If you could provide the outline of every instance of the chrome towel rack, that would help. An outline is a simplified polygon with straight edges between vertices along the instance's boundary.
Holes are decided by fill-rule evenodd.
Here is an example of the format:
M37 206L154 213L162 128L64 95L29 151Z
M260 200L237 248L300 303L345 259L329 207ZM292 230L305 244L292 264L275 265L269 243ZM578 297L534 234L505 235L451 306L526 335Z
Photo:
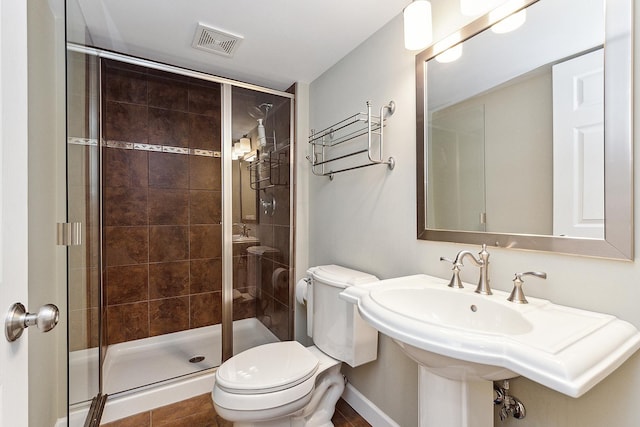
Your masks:
M355 114L318 132L312 130L308 141L311 146L311 154L306 157L312 165L312 174L319 176L328 176L332 181L334 174L375 165L384 164L391 170L395 167L395 160L392 156L383 161L384 128L386 119L395 112L395 102L391 101L380 108L379 116L372 115L371 101L366 101L367 112ZM367 153L365 162L348 163L345 159L363 154ZM354 142L353 146L348 148L340 147L347 142ZM365 148L362 144L365 134L367 143ZM339 167L335 170L331 168L332 164ZM361 141L359 146L357 141Z
M250 176L250 187L254 190L263 190L277 186L285 186L289 185L289 168L287 167L289 162L289 153L290 145L287 139L284 144L273 150L266 153L258 152L257 159L249 163L248 168Z

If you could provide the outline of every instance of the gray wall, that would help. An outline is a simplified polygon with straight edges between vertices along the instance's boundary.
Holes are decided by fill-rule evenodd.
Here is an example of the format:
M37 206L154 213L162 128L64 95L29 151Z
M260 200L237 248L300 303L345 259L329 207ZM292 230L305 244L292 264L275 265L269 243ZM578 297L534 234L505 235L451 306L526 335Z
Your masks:
M399 16L309 85L310 127L320 129L363 109L365 100L371 100L376 108L392 99L397 103L396 113L389 119L385 137L385 151L396 158L397 164L393 171L377 166L337 175L331 183L327 178L309 176L309 260L308 265L335 263L373 273L382 279L420 273L449 277L449 266L439 262L439 256L451 256L461 249L477 249L466 245L420 241L416 239L415 128L414 55L403 48L401 15ZM492 248L492 282L495 289L510 290L513 273L522 270L542 270L548 273L548 280L531 284L527 293L561 304L615 315L640 327L640 310L636 307L640 297L640 265L636 263ZM527 418L521 421L510 420L496 425L525 427L529 426L634 427L640 424L640 416L636 411L637 397L640 393L640 355L635 355L619 369L580 399L573 399L522 378L512 381L512 393L524 400L528 411ZM357 369L344 369L350 381L363 393L402 426L417 425L417 366L401 354L389 339L382 337L378 361ZM453 9L457 7L457 1L433 0L436 39L463 24ZM640 173L636 175L636 221L640 221ZM467 268L463 273L463 280L472 282L478 272ZM640 114L635 112L636 135L640 130ZM636 87L634 94L636 104L640 99L640 88ZM640 55L640 43L636 34L636 55ZM299 187L299 194L307 191L307 187ZM306 150L302 139L299 150ZM637 64L634 75L640 77ZM636 10L636 23L640 12Z

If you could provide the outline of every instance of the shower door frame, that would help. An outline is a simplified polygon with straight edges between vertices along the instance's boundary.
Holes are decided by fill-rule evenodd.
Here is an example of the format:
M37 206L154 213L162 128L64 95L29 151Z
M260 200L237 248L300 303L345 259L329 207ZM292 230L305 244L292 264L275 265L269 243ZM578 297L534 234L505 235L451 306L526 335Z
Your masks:
M222 363L233 355L233 287L232 196L232 166L231 151L233 146L232 135L232 88L237 87L290 99L290 138L289 157L290 207L289 211L291 236L289 240L290 260L289 298L292 302L293 294L292 278L295 278L295 184L295 155L296 151L295 134L295 94L195 71L102 49L67 42L67 50L98 58L98 70L103 59L109 59L206 81L221 84L221 105L222 109L221 122L222 215L222 302L221 325L222 335L221 339ZM100 279L100 308L101 312L99 326L99 352L98 374L99 394L103 389L103 368L104 356L103 352L102 279ZM100 233L99 250L99 271L102 271L103 256L102 233ZM294 315L289 315L288 335L293 339L293 327ZM100 221L102 225L102 189L100 188L99 204ZM99 144L103 140L102 126L99 126ZM102 163L100 159L100 187L102 187ZM102 121L101 99L98 115ZM99 97L103 96L100 88Z

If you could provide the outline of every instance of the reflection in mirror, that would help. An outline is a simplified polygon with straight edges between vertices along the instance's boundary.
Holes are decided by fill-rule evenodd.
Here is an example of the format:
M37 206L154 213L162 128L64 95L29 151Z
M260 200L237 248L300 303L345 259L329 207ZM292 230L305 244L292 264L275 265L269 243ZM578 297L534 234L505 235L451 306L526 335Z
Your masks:
M242 157L236 160L232 160L233 173L233 184L234 188L233 193L233 219L234 223L245 223L243 224L255 223L257 218L256 211L256 196L255 192L250 185L250 162Z
M439 229L454 229L472 231L486 231L484 218L480 218L486 210L485 203L485 108L484 104L468 105L464 103L441 109L430 113L428 149L429 188L427 205L429 208L428 227Z
M547 3L540 2L529 7L526 22L509 35L487 30L464 43L464 56L453 62L442 63L439 55L427 63L427 80L429 131L427 155L430 186L427 205L437 207L428 218L429 228L585 237L604 237L603 150L603 62L601 54L587 54L582 51L601 48L604 42L604 0L583 1L583 13L571 20L575 6L571 1ZM573 131L579 132L584 149L575 154L592 154L601 162L586 162L573 156ZM577 175L569 172L580 166L580 181L562 186L554 184L553 176L568 180ZM560 202L577 198L593 206L567 203L553 203L555 197ZM519 214L513 216L514 200L518 200ZM477 70L472 80L468 78L468 69ZM597 55L593 61L584 61L583 56ZM556 189L564 190L564 194L554 193ZM581 194L571 194L577 188ZM573 108L574 99L580 102ZM563 43L549 43L560 39Z
M234 88L232 92L232 138L234 142L232 151L233 223L238 225L233 234L244 233L248 230L255 236L259 215L257 211L260 199L260 191L288 185L288 168L277 166L288 161L284 157L289 146L288 127L289 121L282 118L288 118L287 112L290 107L289 100L270 94L258 92L242 88Z
M491 13L480 18L455 34L461 44L439 42L416 57L418 133L418 238L554 251L627 259L632 256L631 228L630 35L629 0L610 1L605 5L603 0L570 0L558 1L527 1L525 22L512 32L489 31L496 22ZM500 13L506 17L524 5L511 1ZM462 56L452 61L442 59L455 46Z

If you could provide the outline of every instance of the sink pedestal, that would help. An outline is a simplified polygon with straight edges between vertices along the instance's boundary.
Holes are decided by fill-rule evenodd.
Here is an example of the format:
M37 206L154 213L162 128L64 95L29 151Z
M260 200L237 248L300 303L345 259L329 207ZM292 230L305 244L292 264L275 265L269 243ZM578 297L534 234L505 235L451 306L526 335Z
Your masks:
M419 427L486 427L493 426L494 411L493 406L493 382L484 380L454 380L436 375L423 366L419 365Z

